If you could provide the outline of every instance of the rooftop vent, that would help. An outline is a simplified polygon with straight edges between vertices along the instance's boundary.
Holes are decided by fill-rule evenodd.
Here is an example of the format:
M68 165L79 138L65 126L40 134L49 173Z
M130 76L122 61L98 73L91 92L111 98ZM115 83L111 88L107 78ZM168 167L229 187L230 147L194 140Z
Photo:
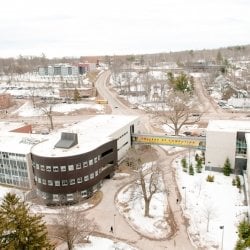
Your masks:
M78 144L78 138L76 133L69 133L63 132L62 131L60 140L56 143L55 148L61 148L68 149Z

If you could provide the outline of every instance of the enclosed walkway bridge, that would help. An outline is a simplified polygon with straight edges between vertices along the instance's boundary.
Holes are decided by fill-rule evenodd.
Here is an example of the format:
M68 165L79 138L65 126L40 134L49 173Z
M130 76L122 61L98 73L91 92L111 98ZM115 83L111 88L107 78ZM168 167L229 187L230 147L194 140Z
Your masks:
M204 136L200 137L188 136L169 136L163 135L143 134L132 134L132 143L135 144L143 144L158 145L162 145L179 147L190 148L194 149L205 150L206 144L206 137Z

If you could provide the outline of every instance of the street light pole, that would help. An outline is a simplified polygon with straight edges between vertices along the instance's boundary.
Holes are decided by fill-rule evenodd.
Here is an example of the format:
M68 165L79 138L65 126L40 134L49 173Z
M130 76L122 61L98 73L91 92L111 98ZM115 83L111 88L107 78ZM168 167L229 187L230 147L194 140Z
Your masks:
M223 250L223 245L224 231L224 226L220 226L220 229L222 229L222 235L221 246L221 250Z
M115 220L116 214L114 212L114 226L113 230L114 236L115 242L116 240L116 229Z
M185 204L184 208L186 209L186 187L184 186L181 188L185 190Z

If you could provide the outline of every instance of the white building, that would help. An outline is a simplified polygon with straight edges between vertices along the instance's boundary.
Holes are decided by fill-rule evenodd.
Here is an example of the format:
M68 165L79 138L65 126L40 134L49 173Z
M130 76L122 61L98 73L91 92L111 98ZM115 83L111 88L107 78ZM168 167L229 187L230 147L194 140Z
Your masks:
M242 173L242 170L245 170L247 166L247 149L246 136L250 131L250 121L246 121L242 120L241 121L231 120L213 120L215 121L210 121L206 131L206 148L205 157L206 161L205 163L206 169L213 169L219 171L221 171L227 158L230 160L231 166L235 173Z
M58 64L54 65L50 65L46 67L39 67L38 70L38 74L42 76L75 76L79 74L78 66L74 66L69 64Z
M22 188L26 188L31 189L34 183L33 178L31 157L30 152L32 146L42 140L42 136L26 133L27 129L26 125L22 123L17 123L1 122L0 125L0 184L3 184Z

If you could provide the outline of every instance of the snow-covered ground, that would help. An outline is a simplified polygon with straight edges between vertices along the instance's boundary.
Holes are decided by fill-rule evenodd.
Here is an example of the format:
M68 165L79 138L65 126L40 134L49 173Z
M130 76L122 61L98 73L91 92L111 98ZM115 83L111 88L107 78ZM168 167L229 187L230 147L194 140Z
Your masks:
M198 246L205 246L209 249L218 249L217 246L221 247L222 241L222 232L224 235L223 249L233 249L237 240L237 225L244 217L248 207L244 205L244 192L239 192L238 188L232 185L232 181L235 177L235 175L225 176L221 173L202 170L202 173L195 173L193 176L183 171L180 163L181 159L180 157L174 164L176 171L176 175L177 181L182 198L181 204L185 215L189 220L190 225L188 230L194 242ZM207 182L206 179L208 175L214 176L214 182ZM194 156L191 156L191 162L195 168ZM208 217L210 217L208 226ZM186 158L188 162L188 154ZM242 179L240 183L244 183ZM222 226L225 229L221 229Z
M160 192L153 195L150 205L150 217L144 217L144 202L141 189L138 185L135 187L131 185L128 185L121 190L117 196L116 205L120 213L125 217L127 221L134 230L145 236L150 238L154 238L158 239L165 238L168 232L169 232L169 228L166 222L165 215L167 202L166 200L168 195L164 192ZM160 182L161 190L164 190L164 186L162 180Z
M52 108L52 111L64 114L67 114L74 111L82 109L90 109L94 110L98 113L102 112L104 108L104 106L100 104L90 103L75 103L71 104L64 103L60 104L54 104ZM19 108L10 114L13 115L17 115L22 117L39 116L43 116L44 114L44 112L40 109L42 108L33 108L32 102L28 101L25 103Z
M115 242L109 239L105 238L96 237L90 236L89 240L92 242L83 245L79 244L74 247L74 250L83 250L81 249L88 250L95 250L93 249L100 250L98 249L103 250L135 250L137 249L123 242ZM57 250L59 250L58 247Z
M209 249L217 249L221 247L222 239L222 233L224 233L223 249L233 249L237 240L237 226L239 222L245 214L247 208L244 204L244 193L239 191L237 187L232 185L232 181L235 176L233 175L227 177L220 173L207 171L202 170L202 173L196 173L192 176L182 170L180 162L182 158L177 158L173 166L176 170L176 177L179 189L182 197L181 202L181 206L186 217L189 218L189 224L188 231L192 240L196 246L203 246ZM131 187L129 184L119 192L116 203L119 211L127 220L130 225L136 230L145 235L154 238L161 238L168 231L168 227L163 220L166 202L166 193L159 193L152 199L150 212L151 218L144 218L143 203L141 199L130 200ZM77 246L77 249L116 249L131 250L135 248L119 243L119 248L108 239L92 238L92 243L82 246ZM37 205L31 205L32 212L45 213L54 213L58 212L57 210ZM12 191L19 194L22 198L23 192L17 189L7 188L0 185L0 201L6 192ZM214 175L214 182L206 182L207 175ZM192 152L190 160L195 167L194 156ZM87 205L78 207L83 210L89 208ZM210 213L209 227L207 224L207 218ZM98 248L98 244L102 244L102 248ZM126 203L126 209L123 208ZM220 229L223 225L224 229ZM118 173L118 178L121 177Z

